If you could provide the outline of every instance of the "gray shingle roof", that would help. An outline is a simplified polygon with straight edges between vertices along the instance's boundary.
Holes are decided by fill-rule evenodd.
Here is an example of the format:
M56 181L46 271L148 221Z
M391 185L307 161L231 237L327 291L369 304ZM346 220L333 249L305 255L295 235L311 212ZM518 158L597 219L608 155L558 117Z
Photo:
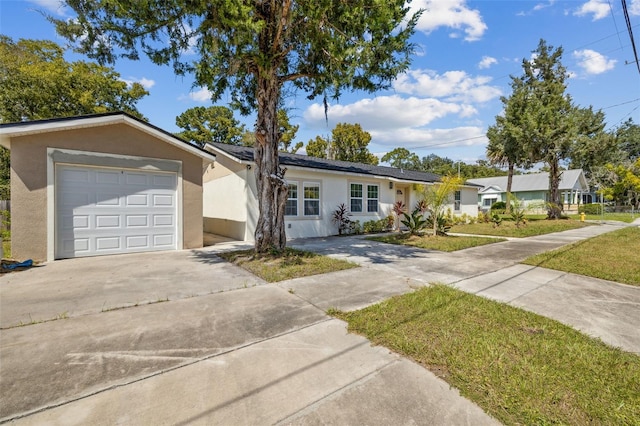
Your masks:
M513 175L512 192L537 191L547 191L549 188L549 172L536 173L521 175ZM559 190L568 190L576 188L579 179L583 172L582 169L576 169L572 170L567 170L562 172ZM485 188L493 186L504 192L506 191L508 176L500 176L496 177L471 179L467 182L479 185Z
M284 166L293 166L321 170L327 170L364 175L387 177L402 180L418 182L437 182L441 180L441 176L432 173L398 169L392 167L376 166L360 163L355 163L343 161L323 159L312 157L306 155L292 154L282 152L279 154L280 164ZM216 148L242 161L253 161L254 148L250 147L238 146L219 143L209 143Z

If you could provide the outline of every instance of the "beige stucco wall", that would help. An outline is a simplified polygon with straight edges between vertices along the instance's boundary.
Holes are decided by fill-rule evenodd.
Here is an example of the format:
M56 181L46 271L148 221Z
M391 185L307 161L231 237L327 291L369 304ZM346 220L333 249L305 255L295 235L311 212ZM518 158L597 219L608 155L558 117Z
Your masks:
M202 158L180 149L126 124L111 125L46 133L12 138L11 143L12 239L12 256L18 259L31 258L37 261L47 260L47 238L55 238L47 234L47 148L55 148L182 161L182 186L183 248L195 248L202 247L202 180L203 162Z

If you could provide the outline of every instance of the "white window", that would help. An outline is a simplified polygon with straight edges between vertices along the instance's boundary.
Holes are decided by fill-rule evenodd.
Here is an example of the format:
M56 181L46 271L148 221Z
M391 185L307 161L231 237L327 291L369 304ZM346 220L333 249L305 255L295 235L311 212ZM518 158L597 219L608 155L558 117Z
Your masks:
M461 207L461 191L455 191L454 198L454 211L460 211Z
M350 186L350 212L363 212L363 184L353 183Z
M285 207L285 216L298 216L298 186L296 182L289 182L289 191L288 196Z
M377 212L378 210L379 189L378 185L367 185L367 212Z
M304 206L303 211L305 216L320 216L320 183L310 183L306 182L303 184Z
M486 207L490 207L494 204L493 203L497 202L497 198L484 198L483 201L483 206Z
M365 212L372 213L377 213L379 204L379 185L375 184L350 183L349 192L350 212L355 213L361 213Z

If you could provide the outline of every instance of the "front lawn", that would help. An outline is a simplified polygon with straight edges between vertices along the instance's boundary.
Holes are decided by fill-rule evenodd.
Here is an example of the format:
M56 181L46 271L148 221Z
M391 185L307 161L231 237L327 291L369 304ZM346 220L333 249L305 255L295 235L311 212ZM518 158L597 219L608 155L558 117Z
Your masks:
M286 248L284 253L280 254L273 254L255 255L254 250L247 250L224 253L219 254L220 257L236 265L241 267L268 282L276 282L290 279L348 269L359 266L355 263L290 248Z
M564 220L528 219L525 225L516 226L514 222L509 220L503 220L501 224L497 227L492 223L480 223L456 225L452 227L450 232L455 233L482 235L488 235L506 237L528 237L575 229L591 225L587 223L569 219Z
M604 220L619 221L629 223L633 222L635 219L640 218L640 215L637 213L633 215L630 213L611 213L605 212ZM589 215L584 216L586 220L591 220L598 221L603 220L603 215ZM570 219L580 220L580 214L576 214L574 215L569 215Z
M408 234L399 234L394 234L370 237L366 239L387 243L405 245L418 247L424 249L450 252L483 245L504 241L504 239L498 238L489 238L465 236L435 236L430 235L420 236L416 236Z
M492 416L506 424L640 424L640 357L609 346L560 323L526 311L440 285L436 285L394 298L359 311L331 313L348 322L350 331L364 335L375 344L384 346L418 362L446 381Z
M640 227L628 227L572 244L553 251L547 252L530 257L522 262L526 264L589 276L634 285L640 285Z

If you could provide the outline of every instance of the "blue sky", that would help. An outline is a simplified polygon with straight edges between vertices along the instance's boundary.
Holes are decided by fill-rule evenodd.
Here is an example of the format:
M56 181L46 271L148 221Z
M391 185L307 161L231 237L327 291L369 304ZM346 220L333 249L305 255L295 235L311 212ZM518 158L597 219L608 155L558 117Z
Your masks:
M305 93L297 92L285 99L292 123L301 125L296 139L306 142L318 135L326 136L338 122L358 123L372 134L371 151L380 156L400 145L422 156L433 154L471 163L483 158L487 141L484 133L502 110L500 95L510 95L509 75L520 75L522 59L530 57L542 37L551 45L564 48L563 63L571 74L567 91L578 105L604 110L608 127L615 127L630 117L640 124L640 73L636 66L620 0L524 1L483 0L479 1L449 0L414 0L410 7L425 9L413 40L419 47L409 71L397 78L391 89L373 94L348 93L330 107L327 126L321 102L307 101ZM190 107L212 105L205 88L192 87L191 77L176 77L169 66L159 67L144 59L136 62L121 60L114 66L124 80L141 82L151 94L138 103L138 109L155 125L172 132L179 130L175 124L175 117ZM61 8L59 0L0 0L0 32L13 38L49 39L64 44L38 10L60 17L72 17L72 10ZM626 0L637 47L640 51L640 0ZM251 127L254 119L236 116ZM69 53L68 60L87 59ZM227 99L221 99L216 105L226 105Z

